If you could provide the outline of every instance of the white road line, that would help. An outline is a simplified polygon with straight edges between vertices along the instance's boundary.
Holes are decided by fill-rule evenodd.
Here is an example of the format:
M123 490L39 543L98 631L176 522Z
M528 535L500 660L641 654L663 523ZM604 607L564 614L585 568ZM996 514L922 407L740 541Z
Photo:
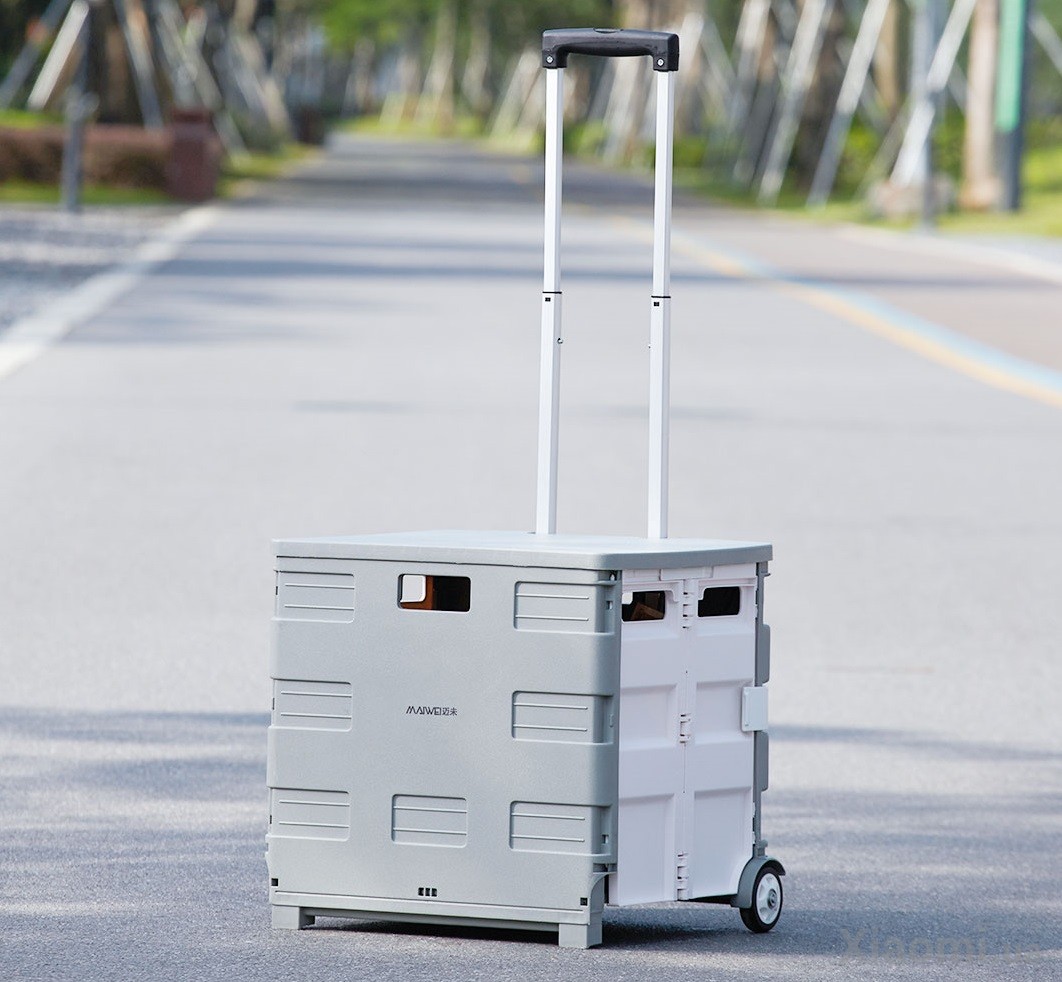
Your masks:
M43 354L49 347L62 339L75 327L97 314L159 266L175 257L185 243L196 236L216 220L220 208L211 204L187 210L155 236L140 245L129 259L84 281L64 295L18 321L0 334L0 379L5 378Z
M1062 284L1062 263L992 245L959 240L953 237L922 235L854 226L841 226L836 231L840 237L902 252L918 251L948 259L965 261L1005 269L1028 277L1045 280L1057 284Z

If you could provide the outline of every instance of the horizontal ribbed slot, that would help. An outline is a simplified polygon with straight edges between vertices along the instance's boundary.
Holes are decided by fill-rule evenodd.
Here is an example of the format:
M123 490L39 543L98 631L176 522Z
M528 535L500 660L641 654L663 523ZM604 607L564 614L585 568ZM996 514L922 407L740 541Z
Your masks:
M350 731L352 724L352 687L351 683L290 680L274 680L274 692L272 722L273 727Z
M277 837L284 837L347 840L350 832L350 793L303 789L281 789L275 788L270 790L270 835Z
M612 730L609 718L610 697L599 696L533 692L518 692L513 695L512 734L515 739L576 743L597 743L610 742Z
M513 850L588 855L609 852L607 820L608 809L600 806L583 806L546 803L514 802L511 807L510 828L510 845Z
M537 583L518 583L516 587L514 619L515 627L520 630L585 633L594 633L597 627L600 587L592 585Z
M467 799L430 796L395 795L392 800L392 840L398 843L459 847L463 846L467 838Z
M354 577L349 574L297 572L279 572L277 587L277 618L289 620L306 620L349 623L354 619Z

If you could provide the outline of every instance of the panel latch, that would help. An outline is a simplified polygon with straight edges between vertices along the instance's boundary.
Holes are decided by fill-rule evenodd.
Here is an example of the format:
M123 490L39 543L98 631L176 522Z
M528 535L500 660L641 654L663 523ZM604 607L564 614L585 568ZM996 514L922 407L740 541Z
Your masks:
M741 710L741 729L745 732L759 731L766 730L768 726L768 703L767 688L763 686L751 686L742 689Z

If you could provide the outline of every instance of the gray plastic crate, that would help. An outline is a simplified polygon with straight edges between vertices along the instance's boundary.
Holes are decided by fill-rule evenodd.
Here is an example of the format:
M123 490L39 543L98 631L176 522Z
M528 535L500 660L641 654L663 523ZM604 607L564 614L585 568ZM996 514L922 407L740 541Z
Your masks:
M556 930L562 946L599 945L603 906L681 900L732 904L754 932L772 929L782 909L781 864L766 855L760 831L761 794L767 787L767 702L770 644L762 613L769 544L667 537L670 149L677 38L670 34L590 31L545 32L542 54L547 71L546 270L543 294L539 473L535 532L428 532L283 540L276 543L277 584L271 671L274 688L268 752L270 897L275 927L300 929L320 915ZM563 66L569 53L611 55L652 54L658 80L656 227L650 318L649 534L646 539L556 535L557 403L561 346L560 239L560 142Z

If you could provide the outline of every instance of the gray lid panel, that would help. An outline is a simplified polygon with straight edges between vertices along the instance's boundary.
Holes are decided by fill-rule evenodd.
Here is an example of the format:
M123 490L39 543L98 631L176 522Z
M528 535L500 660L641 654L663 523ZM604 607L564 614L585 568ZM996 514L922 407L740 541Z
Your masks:
M445 530L274 540L277 557L356 559L584 569L639 569L711 566L769 561L772 557L772 546L764 543L712 539L670 539L656 540L616 536L542 535L523 532Z

